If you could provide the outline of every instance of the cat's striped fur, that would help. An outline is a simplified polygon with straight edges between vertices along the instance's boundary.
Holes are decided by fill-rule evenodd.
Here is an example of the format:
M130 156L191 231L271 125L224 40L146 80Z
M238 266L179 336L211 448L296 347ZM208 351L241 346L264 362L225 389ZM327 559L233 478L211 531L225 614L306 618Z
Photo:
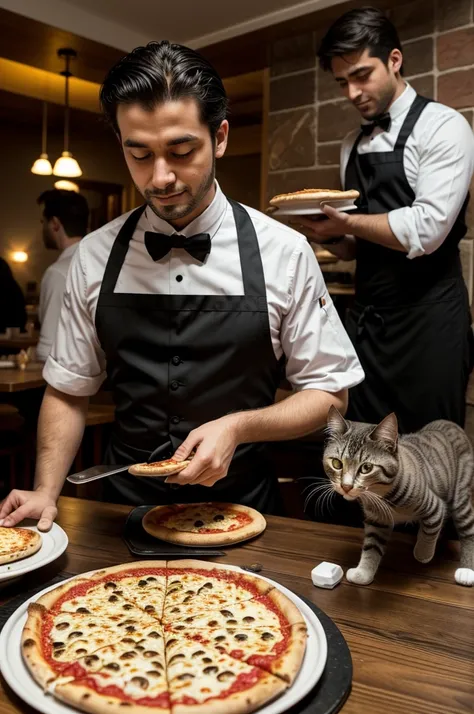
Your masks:
M346 573L347 580L360 584L368 584L373 580L394 524L414 521L420 523L414 554L418 561L425 563L432 559L440 532L447 517L452 516L460 540L461 563L455 574L456 583L469 586L474 584L474 509L472 498L474 483L474 452L468 437L460 427L449 421L435 421L416 433L398 437L396 415L390 415L377 426L346 421L333 406L328 415L328 438L324 454L324 467L334 489L348 500L359 499L365 515L365 537L359 565Z

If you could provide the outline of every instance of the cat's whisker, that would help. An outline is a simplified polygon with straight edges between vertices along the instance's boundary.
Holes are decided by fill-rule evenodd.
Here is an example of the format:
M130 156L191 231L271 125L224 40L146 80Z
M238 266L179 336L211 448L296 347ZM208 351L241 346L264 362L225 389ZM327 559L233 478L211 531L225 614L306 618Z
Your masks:
M333 492L333 488L331 484L325 484L322 491L320 487L316 487L307 497L305 501L304 508L306 510L310 500L319 490L321 491L317 497L315 505L315 510L323 510L324 503L327 496L332 492Z
M314 491L320 490L327 487L328 485L327 481L326 483L320 484L316 486L314 486ZM313 488L313 484L312 483L308 485L302 490L302 494L304 494L308 489Z
M314 491L309 494L305 501L305 506L304 504L305 511L309 503L314 496L317 495L316 501L315 506L315 508L318 508L323 501L328 489L326 489L326 490L318 494L317 493L317 491Z

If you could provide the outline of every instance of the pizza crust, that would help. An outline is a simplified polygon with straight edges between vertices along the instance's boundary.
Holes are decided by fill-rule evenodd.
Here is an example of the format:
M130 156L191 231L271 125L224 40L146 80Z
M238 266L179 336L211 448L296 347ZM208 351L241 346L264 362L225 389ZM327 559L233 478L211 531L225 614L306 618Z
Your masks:
M236 693L224 699L211 699L201 704L192 705L178 704L172 704L172 714L249 714L280 695L287 689L287 685L283 681L269 674L263 678L249 691L244 691Z
M360 194L355 190L342 191L334 189L304 189L295 192L276 195L269 202L271 207L278 207L292 203L296 203L308 201L337 200L354 200L358 198Z
M11 563L30 556L37 552L42 547L42 537L38 532L25 528L12 528L0 527L0 564ZM7 547L13 533L15 537L11 548ZM5 541L5 546L2 542Z
M123 704L124 700L117 697L108 696L104 696L77 680L77 682L72 682L58 683L54 688L54 695L63 702L81 710L93 714L122 714L125 712L130 712L130 714L169 714L171 710L167 707L165 708L151 707L128 701L128 706Z
M210 547L219 545L223 546L241 542L257 536L266 529L266 521L262 514L252 508L238 504L218 503L211 503L207 504L189 504L190 508L197 506L202 506L203 510L213 510L217 513L225 512L231 509L233 513L243 513L250 517L252 521L232 531L225 531L218 533L205 533L178 530L164 524L156 523L157 518L168 511L172 513L176 506L158 506L147 512L143 518L142 523L144 530L152 536L164 541L180 545ZM217 528L219 524L212 524ZM181 507L179 513L182 513Z

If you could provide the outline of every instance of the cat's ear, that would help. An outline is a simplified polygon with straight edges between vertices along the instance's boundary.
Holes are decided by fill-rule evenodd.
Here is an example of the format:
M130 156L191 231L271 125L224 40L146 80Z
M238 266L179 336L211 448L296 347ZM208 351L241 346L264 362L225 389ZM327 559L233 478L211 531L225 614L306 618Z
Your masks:
M398 422L395 413L391 413L378 424L371 433L370 438L375 441L382 441L390 450L395 451L398 443Z
M349 425L334 405L331 405L328 413L327 420L327 428L330 436L339 436L345 434L349 428Z

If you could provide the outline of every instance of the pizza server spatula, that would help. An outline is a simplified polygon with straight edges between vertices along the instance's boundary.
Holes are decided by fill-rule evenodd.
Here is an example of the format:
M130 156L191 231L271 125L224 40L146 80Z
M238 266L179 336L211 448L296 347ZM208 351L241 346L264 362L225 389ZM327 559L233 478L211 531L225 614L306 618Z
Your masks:
M77 485L86 483L110 476L127 472L131 464L126 465L97 465L71 475L67 476L68 481ZM173 450L170 443L168 442L154 449L146 463L151 463L164 460L171 458ZM162 477L154 475L153 479L162 478L164 479L170 474L166 474Z

